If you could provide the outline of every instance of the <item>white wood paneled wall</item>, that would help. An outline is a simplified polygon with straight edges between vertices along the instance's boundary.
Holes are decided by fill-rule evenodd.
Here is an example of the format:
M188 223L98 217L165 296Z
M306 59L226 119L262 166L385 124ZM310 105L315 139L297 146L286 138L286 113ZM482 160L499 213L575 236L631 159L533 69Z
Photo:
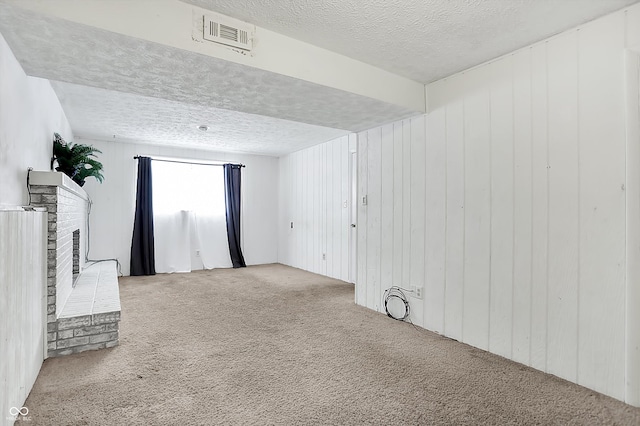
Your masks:
M640 243L640 164L638 160L640 156L640 106L639 98L640 88L640 44L633 49L627 50L625 57L626 75L626 110L627 126L626 191L627 195L626 204L626 302L625 310L626 330L625 342L626 350L625 368L626 372L626 391L625 400L640 406L640 308Z
M350 183L349 176L350 144L355 145L355 135L348 135L280 158L279 167L279 241L278 258L281 263L349 282Z
M426 208L425 127L425 116L420 116L358 134L358 276L356 288L356 302L379 311L383 311L382 295L385 289L393 285L409 288L414 285L424 286L426 271L424 261L426 228L425 215ZM423 318L423 304L411 303L412 318ZM366 196L366 205L361 199ZM415 321L421 326L423 321Z
M46 212L25 212L20 208L11 211L0 210L0 274L0 425L13 425L13 420L9 414L11 407L21 408L37 377L45 355L46 303L47 292L46 275L46 243L47 237Z
M391 285L424 287L424 299L410 298L413 323L639 406L640 402L624 392L628 373L625 369L626 158L624 61L625 49L634 43L640 46L640 6L635 6L428 86L429 114L358 134L359 200L366 195L368 204L359 203L357 303L382 312L381 295Z

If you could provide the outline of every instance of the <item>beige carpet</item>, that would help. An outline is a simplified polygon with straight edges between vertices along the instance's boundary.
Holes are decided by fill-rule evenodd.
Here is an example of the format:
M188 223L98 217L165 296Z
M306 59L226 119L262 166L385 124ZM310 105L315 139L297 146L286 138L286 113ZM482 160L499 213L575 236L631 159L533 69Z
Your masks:
M353 285L279 265L268 265L237 270L221 270L120 279L122 310L120 347L47 360L26 403L32 425L189 425L193 424L276 425L316 424L323 425L375 424L392 425L410 424L579 425L640 424L640 410L573 384L420 329L353 304Z

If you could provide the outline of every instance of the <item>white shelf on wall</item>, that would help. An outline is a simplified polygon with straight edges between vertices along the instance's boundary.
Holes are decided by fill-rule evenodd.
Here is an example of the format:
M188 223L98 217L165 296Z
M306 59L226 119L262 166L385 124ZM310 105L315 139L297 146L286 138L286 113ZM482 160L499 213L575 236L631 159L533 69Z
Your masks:
M30 185L37 186L57 186L65 189L86 200L90 199L89 198L86 191L65 174L61 172L45 171L32 171L30 174Z

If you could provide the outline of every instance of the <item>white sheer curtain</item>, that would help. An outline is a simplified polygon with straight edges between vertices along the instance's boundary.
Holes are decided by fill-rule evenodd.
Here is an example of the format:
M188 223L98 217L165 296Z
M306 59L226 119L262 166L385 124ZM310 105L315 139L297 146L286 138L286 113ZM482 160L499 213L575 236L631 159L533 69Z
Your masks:
M223 167L214 166L152 161L152 173L155 251L156 273L188 272L195 269L210 269L218 267L231 267L226 230Z

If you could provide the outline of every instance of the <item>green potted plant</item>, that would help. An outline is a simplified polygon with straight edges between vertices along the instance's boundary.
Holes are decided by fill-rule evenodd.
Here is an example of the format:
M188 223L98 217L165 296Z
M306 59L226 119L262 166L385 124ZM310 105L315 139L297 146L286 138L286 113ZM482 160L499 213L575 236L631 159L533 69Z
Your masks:
M83 186L87 177L93 177L102 183L103 179L102 171L103 167L101 163L94 159L96 157L95 153L101 153L101 151L89 145L67 143L58 133L54 133L52 167L55 160L59 163L55 170L64 173L80 186Z

